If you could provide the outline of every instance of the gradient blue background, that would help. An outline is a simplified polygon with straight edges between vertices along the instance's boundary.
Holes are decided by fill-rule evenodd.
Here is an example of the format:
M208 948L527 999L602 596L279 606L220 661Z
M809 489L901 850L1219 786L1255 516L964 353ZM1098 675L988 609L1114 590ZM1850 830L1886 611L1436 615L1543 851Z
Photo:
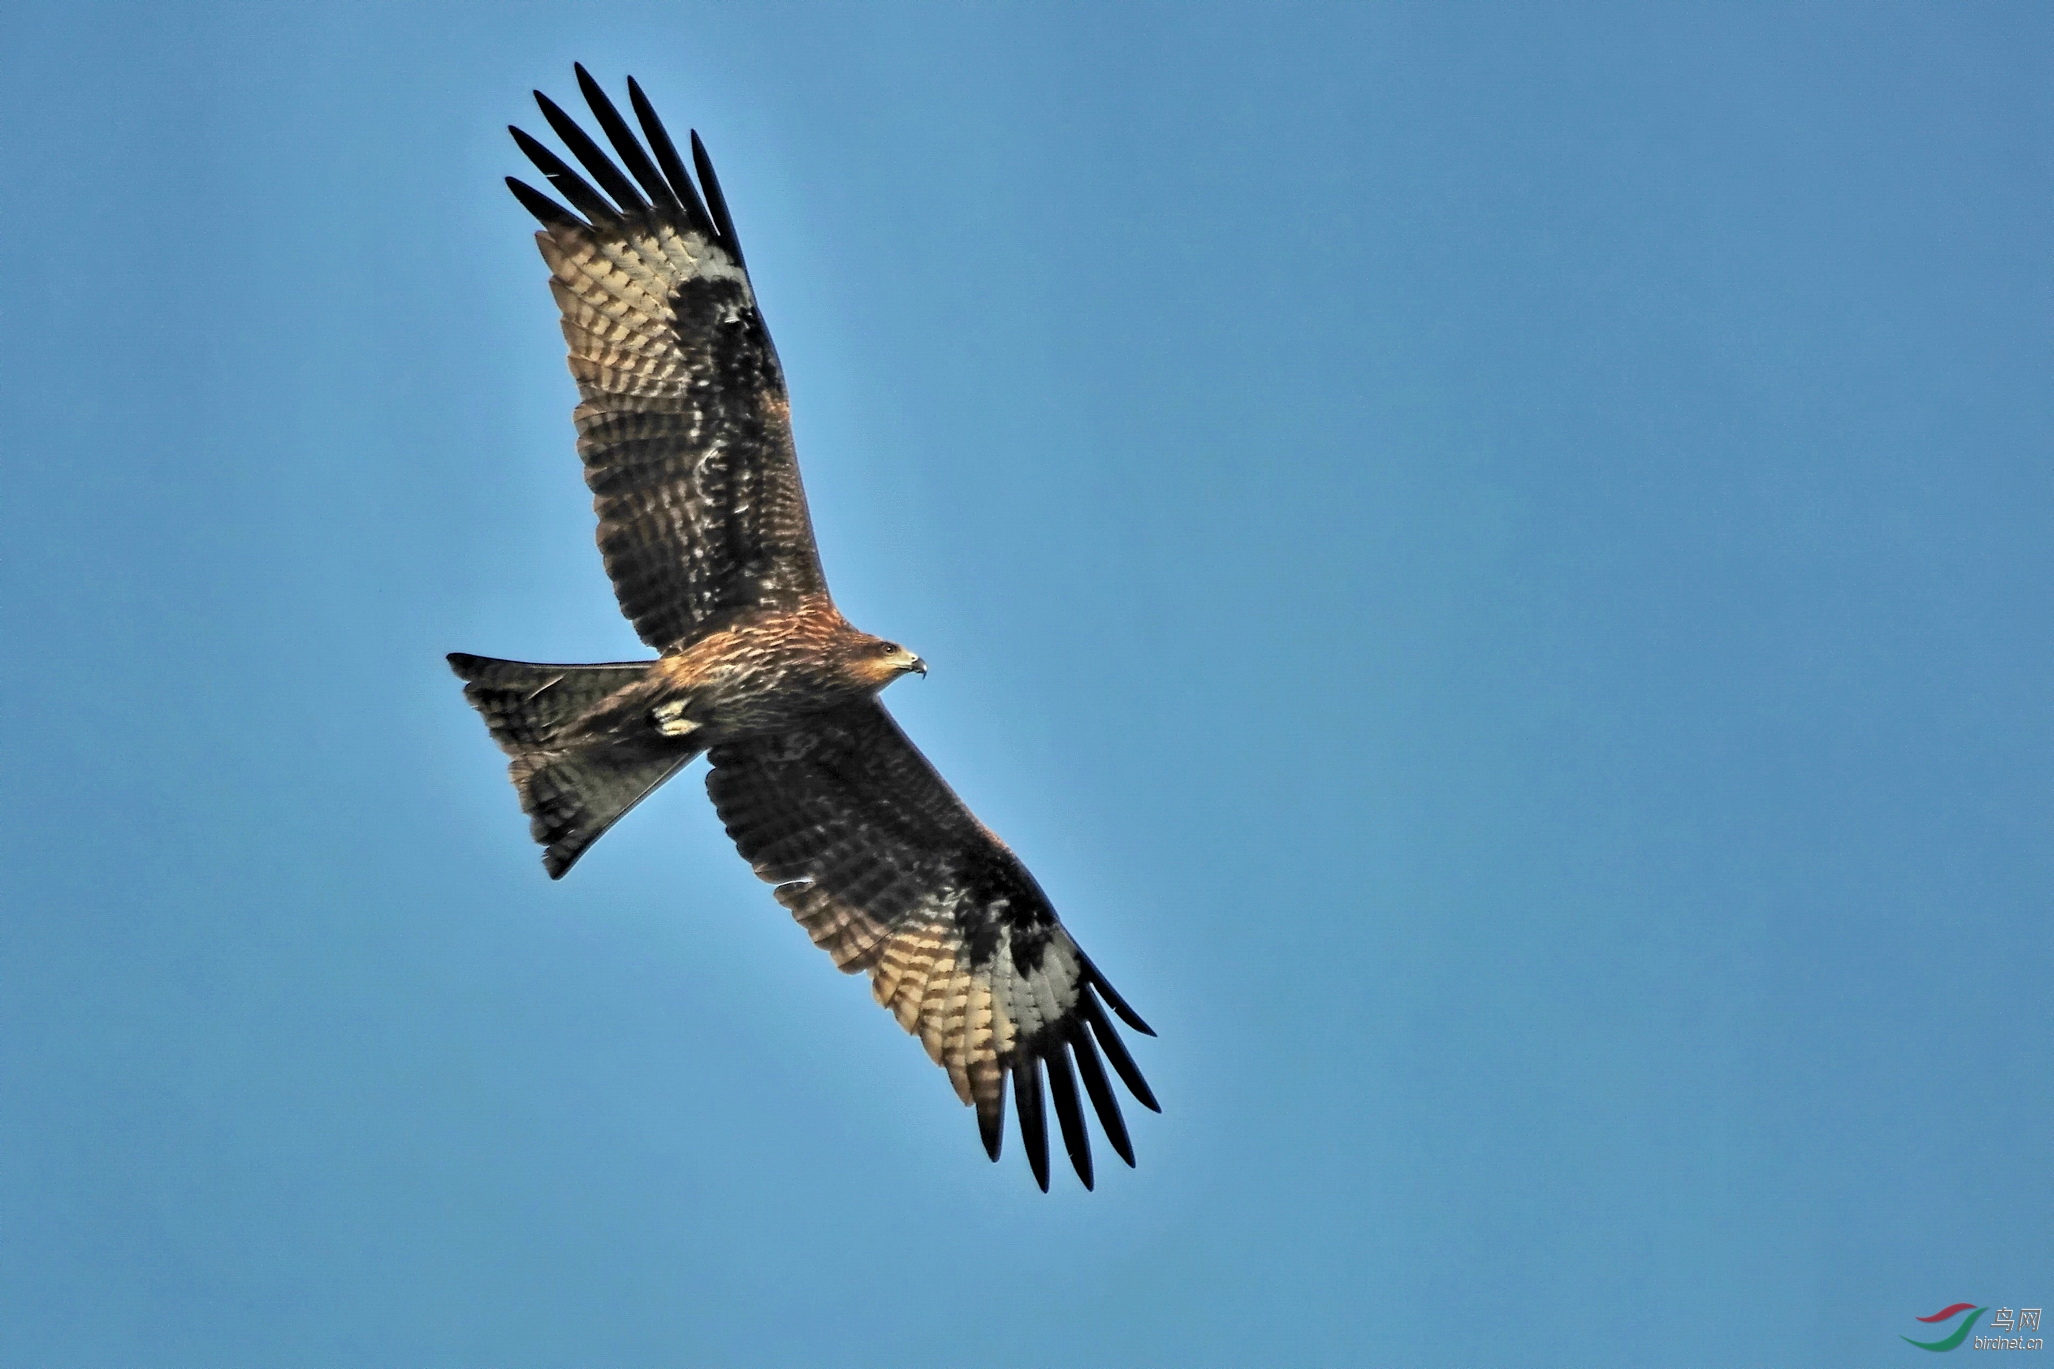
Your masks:
M1938 1306L2054 1301L2050 948L2053 14L2040 5L744 6L17 4L1 37L4 835L0 1360L27 1366L1871 1365L1923 1361L1897 1338ZM646 805L560 886L544 880L495 752L440 661L449 649L558 661L638 655L599 570L566 415L573 395L528 221L500 186L533 84L570 99L573 58L709 137L787 365L826 566L851 618L919 649L936 669L888 696L909 731L1036 870L1082 941L1162 1034L1136 1048L1168 1110L1135 1119L1141 1169L1039 1195L1016 1151L992 1168L938 1070L795 929L731 851L693 774Z

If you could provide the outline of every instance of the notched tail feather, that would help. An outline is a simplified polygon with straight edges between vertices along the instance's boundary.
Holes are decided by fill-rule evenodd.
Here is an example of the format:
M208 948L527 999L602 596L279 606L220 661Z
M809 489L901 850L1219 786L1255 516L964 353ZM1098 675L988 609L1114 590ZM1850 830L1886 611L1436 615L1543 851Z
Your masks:
M454 672L465 681L465 697L483 717L494 739L511 758L509 770L550 878L561 878L592 843L666 779L699 753L699 747L647 733L627 737L607 736L566 739L564 734L606 699L643 678L649 662L590 665L535 664L453 653L447 658Z

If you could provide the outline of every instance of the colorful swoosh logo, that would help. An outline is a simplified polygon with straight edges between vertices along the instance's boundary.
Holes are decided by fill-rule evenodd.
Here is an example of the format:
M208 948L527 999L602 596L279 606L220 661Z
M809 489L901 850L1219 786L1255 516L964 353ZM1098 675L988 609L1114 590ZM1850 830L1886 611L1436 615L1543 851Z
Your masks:
M1961 1302L1950 1306L1932 1315L1917 1318L1917 1320L1926 1323L1935 1323L1947 1320L1961 1311L1970 1310L1975 1305L1965 1302Z
M1957 1303L1931 1315L1917 1318L1920 1322L1935 1323L1947 1320L1964 1311L1970 1311L1969 1315L1955 1332L1941 1340L1930 1342L1921 1342L1902 1337L1911 1345L1928 1351L1941 1352L1954 1350L1966 1339L1972 1327L1985 1309L1969 1303Z

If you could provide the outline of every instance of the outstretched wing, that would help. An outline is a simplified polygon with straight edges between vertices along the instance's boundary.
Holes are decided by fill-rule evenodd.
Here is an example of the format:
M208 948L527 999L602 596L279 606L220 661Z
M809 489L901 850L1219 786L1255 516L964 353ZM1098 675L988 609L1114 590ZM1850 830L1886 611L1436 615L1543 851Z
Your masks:
M869 971L875 996L947 1071L962 1101L975 1107L985 1148L995 1161L1000 1153L1008 1080L1016 1097L1021 1137L1039 1186L1049 1187L1043 1074L1069 1156L1087 1189L1093 1181L1090 1143L1078 1096L1079 1077L1112 1147L1131 1167L1133 1151L1099 1052L1142 1105L1160 1110L1107 1015L1107 1008L1137 1031L1153 1035L1071 939L1033 878L1005 845L980 824L873 698L822 714L802 730L713 748L707 788L728 831L760 877L778 885L775 895L845 972Z
M575 72L587 104L627 172L551 100L535 92L546 120L600 187L596 189L541 143L515 127L513 138L571 208L511 177L507 185L543 226L537 241L549 268L581 401L574 413L580 453L599 517L598 542L622 609L646 644L670 651L734 613L760 607L788 608L826 589L795 459L783 373L758 308L720 187L696 132L690 142L704 201L641 89L630 79L630 101L649 145L646 149L582 65Z

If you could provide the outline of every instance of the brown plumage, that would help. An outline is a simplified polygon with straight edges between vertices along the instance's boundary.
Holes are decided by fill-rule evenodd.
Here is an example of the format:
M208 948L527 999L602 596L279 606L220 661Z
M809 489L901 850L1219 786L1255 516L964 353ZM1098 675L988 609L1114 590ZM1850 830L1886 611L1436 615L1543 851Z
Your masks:
M1077 1175L1090 1188L1094 1171L1078 1081L1115 1152L1131 1166L1134 1154L1105 1066L1149 1109L1158 1107L1111 1021L1153 1034L1077 947L1025 866L961 802L880 705L879 691L925 664L908 650L848 625L828 596L797 467L782 371L757 306L726 202L696 132L690 139L697 184L635 82L628 91L646 146L581 66L576 79L618 162L539 91L542 114L598 188L535 139L514 128L516 142L570 207L511 177L507 184L535 217L578 388L577 443L598 514L598 542L623 612L657 660L597 665L542 665L455 654L448 659L502 749L551 878L561 877L593 842L646 795L702 752L709 754L708 792L740 852L841 970L870 974L874 994L947 1072L961 1100L975 1108L987 1153L998 1158L1009 1085L1036 1182L1048 1188L1047 1097Z

